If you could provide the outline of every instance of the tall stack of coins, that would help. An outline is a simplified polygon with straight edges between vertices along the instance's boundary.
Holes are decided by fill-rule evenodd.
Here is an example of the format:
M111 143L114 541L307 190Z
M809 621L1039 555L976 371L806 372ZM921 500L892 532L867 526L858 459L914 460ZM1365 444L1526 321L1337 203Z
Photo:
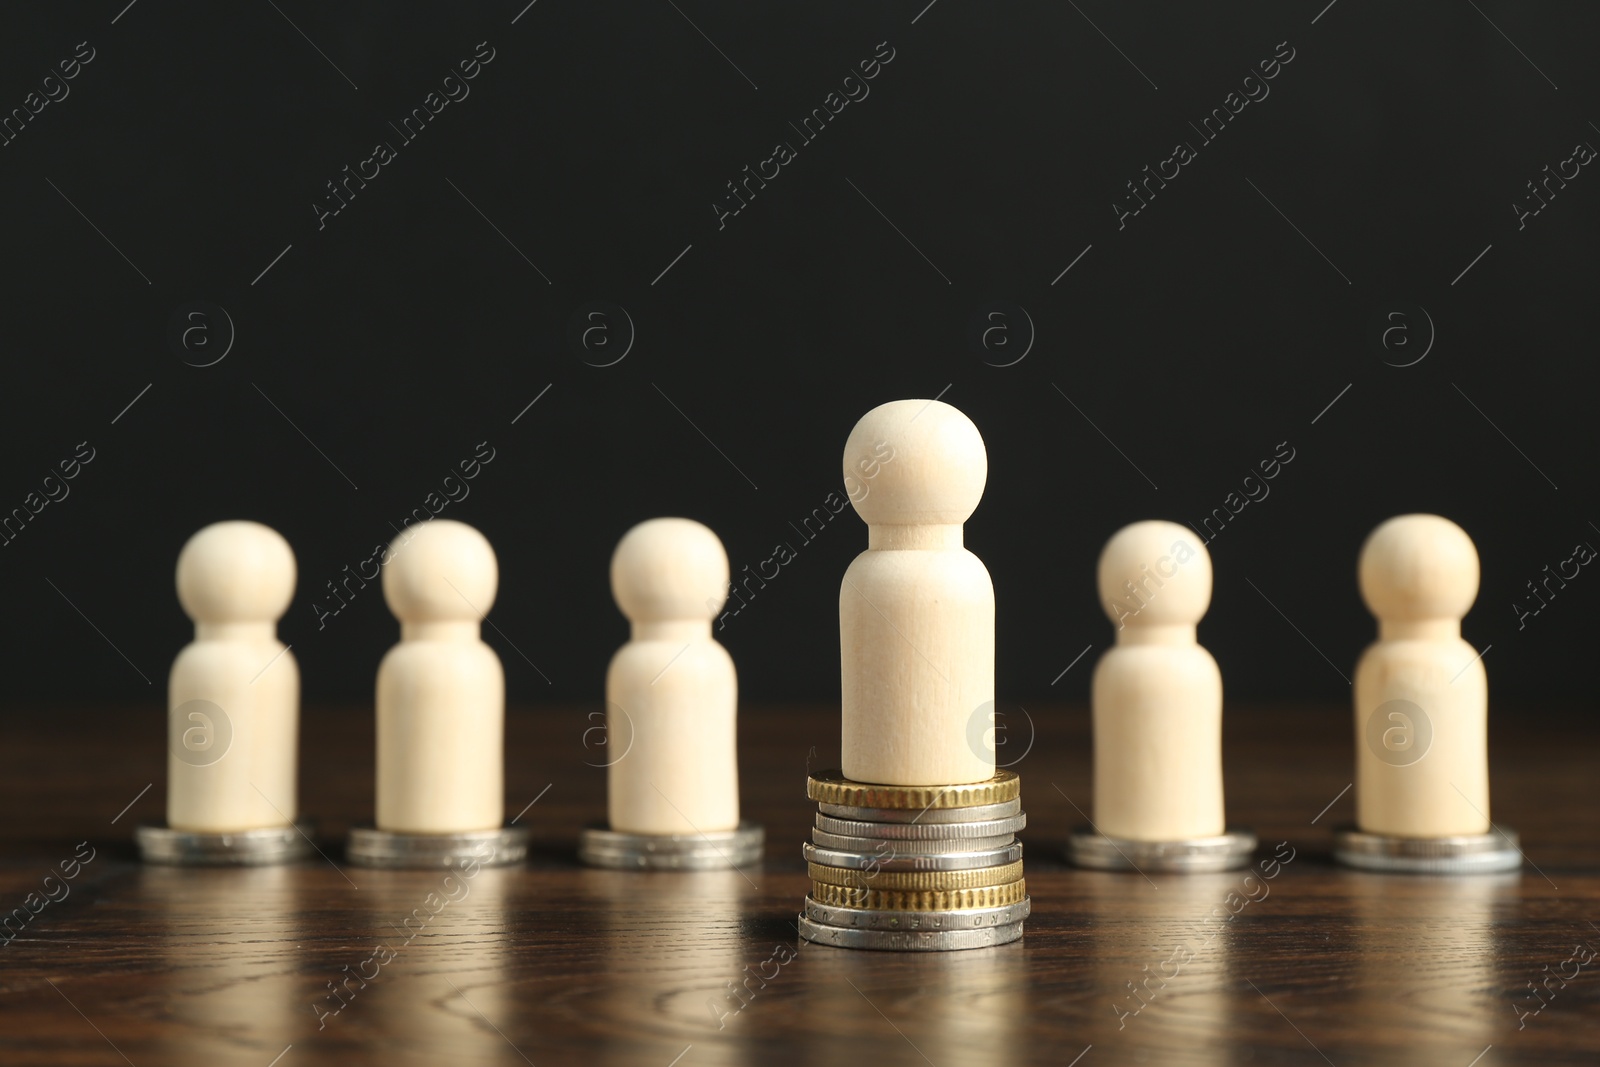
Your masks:
M1020 807L1020 778L1004 769L994 778L981 783L946 786L903 786L857 783L836 772L820 772L808 777L808 796L819 803L811 842L803 847L812 884L798 928L805 940L842 947L912 951L936 951L994 946L1020 939L1031 908L1023 877L1022 846L1014 837L1027 821Z

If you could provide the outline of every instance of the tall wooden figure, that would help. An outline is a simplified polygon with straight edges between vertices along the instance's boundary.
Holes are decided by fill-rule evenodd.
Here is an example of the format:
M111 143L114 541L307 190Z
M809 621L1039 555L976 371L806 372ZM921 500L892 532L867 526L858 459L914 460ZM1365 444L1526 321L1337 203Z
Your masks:
M230 521L209 525L192 536L180 552L176 574L178 598L195 625L195 640L181 651L171 669L168 691L168 790L166 827L142 826L136 836L146 861L187 864L269 864L300 858L310 851L309 839L295 826L299 675L295 658L277 637L276 624L291 602L296 580L295 558L288 544L278 532L256 522Z
M618 542L609 567L613 596L632 626L629 640L613 656L606 675L605 740L609 828L589 827L580 834L580 858L592 865L623 868L700 869L740 866L760 859L765 838L761 827L740 821L736 734L737 682L733 659L712 636L711 623L727 597L729 571L728 557L718 537L703 524L684 518L656 518L636 525Z
M1515 832L1491 824L1488 781L1486 672L1479 652L1461 637L1461 621L1474 602L1479 586L1479 558L1470 537L1456 524L1436 515L1412 514L1393 518L1377 526L1360 550L1359 581L1362 598L1379 623L1378 639L1363 652L1354 677L1357 828L1336 833L1335 857L1343 863L1369 869L1440 873L1466 873L1514 869L1522 863Z
M503 827L505 684L500 658L481 639L480 622L493 605L498 585L498 564L491 545L479 531L458 521L435 519L415 526L391 545L383 560L383 594L401 626L400 641L386 654L378 670L376 690L376 827L353 830L347 849L351 861L371 866L447 867L466 862L497 866L521 861L526 855L527 827Z
M1249 863L1256 841L1253 833L1226 829L1221 754L1222 678L1215 660L1197 641L1196 626L1209 606L1213 583L1212 563L1202 541L1183 525L1162 521L1142 521L1123 528L1108 541L1099 560L1097 577L1100 603L1114 625L1116 644L1099 659L1092 681L1094 748L1094 829L1071 837L1068 856L1081 866L1192 871L1228 869Z
M964 526L982 499L987 479L987 447L972 420L949 403L917 399L884 403L861 416L846 440L843 462L845 492L868 529L867 549L850 562L840 586L841 768L809 772L806 795L819 804L811 840L801 847L813 885L795 927L804 941L844 948L939 951L987 947L1019 940L1032 905L1024 881L1023 846L1014 835L1025 826L1018 774L995 766L995 593L987 568L964 544Z
M839 592L842 716L841 760L844 777L857 782L902 785L949 785L984 781L996 775L993 745L972 744L971 736L993 729L996 597L985 564L963 546L963 525L980 503L987 479L987 453L979 430L963 412L941 401L903 400L878 406L859 419L845 445L844 470L855 510L868 527L868 548L848 566ZM974 716L987 720L974 731Z

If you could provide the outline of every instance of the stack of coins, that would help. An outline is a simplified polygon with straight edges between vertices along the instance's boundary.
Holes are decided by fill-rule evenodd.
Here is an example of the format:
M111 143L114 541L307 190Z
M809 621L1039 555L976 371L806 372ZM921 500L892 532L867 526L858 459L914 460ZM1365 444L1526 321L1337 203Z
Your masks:
M936 951L994 946L1020 939L1030 907L1023 876L1022 846L1014 837L1027 821L1020 807L1020 778L1008 770L980 783L946 786L900 786L857 783L836 772L820 772L808 777L808 797L819 802L812 842L803 846L813 887L798 922L805 940L841 947L911 951Z

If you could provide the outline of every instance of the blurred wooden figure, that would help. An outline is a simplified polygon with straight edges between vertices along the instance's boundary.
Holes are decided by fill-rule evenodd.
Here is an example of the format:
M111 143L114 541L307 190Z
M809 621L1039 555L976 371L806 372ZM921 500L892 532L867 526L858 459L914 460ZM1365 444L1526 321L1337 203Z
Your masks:
M1461 621L1474 602L1479 588L1479 558L1471 539L1458 525L1438 515L1414 514L1391 518L1374 529L1360 551L1359 582L1362 598L1379 623L1378 639L1363 652L1354 677L1357 828L1336 835L1335 856L1344 863L1372 869L1456 873L1513 869L1522 863L1515 833L1490 822L1487 740L1487 681L1481 654L1460 636Z
M195 625L195 640L181 651L170 670L168 693L168 789L166 826L141 826L135 835L146 861L181 864L268 864L297 859L310 851L309 840L295 825L300 672L293 655L277 636L276 625L290 603L296 584L296 560L285 538L267 526L251 521L227 521L208 525L190 538L179 554L175 580L180 603Z
M386 602L401 625L400 641L387 652L378 670L376 690L376 827L353 830L348 850L351 861L373 866L451 866L470 859L486 865L519 862L526 854L526 827L503 827L505 684L501 660L481 639L480 622L493 605L498 585L498 565L492 546L477 529L455 520L432 519L409 529L384 555L382 583Z
M1251 832L1226 828L1221 754L1222 679L1211 653L1197 643L1196 626L1209 606L1213 583L1212 563L1202 541L1183 525L1162 521L1142 521L1123 528L1108 541L1099 559L1097 579L1101 605L1116 628L1115 644L1097 663L1092 684L1094 744L1094 828L1072 836L1068 855L1080 866L1188 871L1228 869L1248 864L1257 840Z
M736 737L737 683L733 660L712 635L711 624L728 596L729 563L721 542L707 526L685 518L655 518L632 527L618 543L609 566L613 597L631 625L630 639L613 656L606 675L606 725L608 828L587 827L580 837L580 857L590 864L612 867L700 869L735 866L760 859L764 836L760 826L741 822Z

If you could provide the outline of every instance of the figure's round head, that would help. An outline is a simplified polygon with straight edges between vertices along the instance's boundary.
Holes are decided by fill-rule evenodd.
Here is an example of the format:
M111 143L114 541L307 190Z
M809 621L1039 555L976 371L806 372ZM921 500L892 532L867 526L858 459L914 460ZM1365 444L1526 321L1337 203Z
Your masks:
M966 522L982 498L987 476L987 455L983 440L975 424L959 409L936 400L903 400L880 405L864 415L851 431L844 450L843 467L847 492L861 518L870 525L952 525Z
M181 549L176 570L177 595L184 610L195 622L216 623L239 622L274 622L284 614L294 594L297 573L295 557L287 541L276 531L258 522L238 520L210 524L193 535Z
M392 613L403 622L478 621L491 610L497 592L498 580L497 558L488 540L477 529L464 523L446 519L432 519L407 528L390 546L384 557L382 584L385 599Z
M1112 536L1100 555L1097 573L1099 598L1109 618L1121 626L1196 625L1209 607L1213 584L1213 567L1203 541L1186 526L1166 521L1150 520L1127 525Z
M633 622L714 619L726 601L730 567L724 547L714 532L701 523L685 518L665 517L645 521L631 528L617 544L610 565L611 590L621 612Z
M1361 548L1358 569L1360 591L1368 608L1379 620L1414 621L1463 618L1476 599L1480 577L1479 559L1474 544L1462 528L1441 516L1413 513L1389 519L1374 529Z

